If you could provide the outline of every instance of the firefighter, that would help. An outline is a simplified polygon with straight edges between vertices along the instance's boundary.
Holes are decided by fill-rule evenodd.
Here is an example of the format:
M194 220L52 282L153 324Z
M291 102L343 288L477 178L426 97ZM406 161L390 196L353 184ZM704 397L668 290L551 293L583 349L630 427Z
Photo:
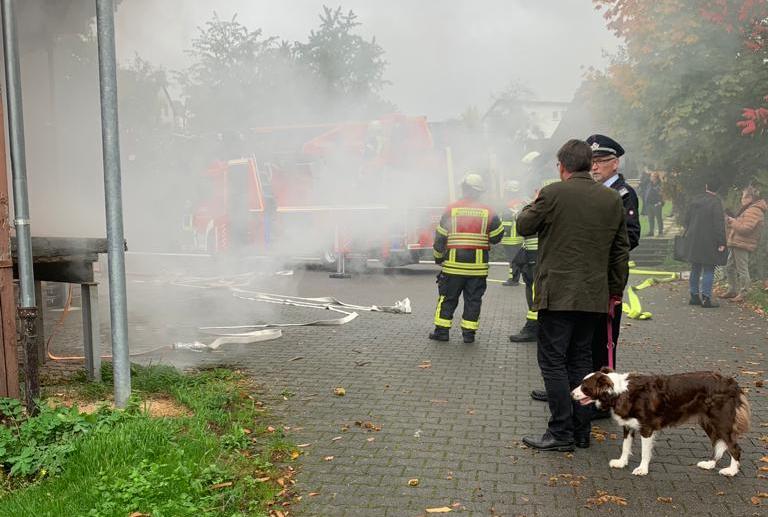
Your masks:
M464 304L461 325L464 343L473 343L479 324L482 297L486 289L490 246L501 241L504 229L499 218L491 208L480 203L478 199L484 190L483 178L477 174L469 174L462 180L462 198L446 208L436 229L434 244L434 254L435 262L443 267L437 278L439 296L435 316L435 330L428 335L430 339L438 341L448 341L454 312L457 307L460 295L464 296Z
M509 264L509 268L508 279L501 285L510 286L518 286L521 273L521 269L517 262L517 255L521 250L523 244L524 238L517 233L516 224L516 218L521 206L522 202L517 196L519 189L519 183L514 180L509 180L504 187L508 195L508 200L507 205L502 213L502 224L504 227L504 235L501 242L504 248L506 257Z
M509 335L509 340L514 343L529 342L534 342L537 340L538 328L538 316L536 311L532 309L534 296L534 282L538 257L538 234L528 236L524 237L521 253L523 258L521 267L522 277L525 284L525 291L527 307L526 322L518 334Z

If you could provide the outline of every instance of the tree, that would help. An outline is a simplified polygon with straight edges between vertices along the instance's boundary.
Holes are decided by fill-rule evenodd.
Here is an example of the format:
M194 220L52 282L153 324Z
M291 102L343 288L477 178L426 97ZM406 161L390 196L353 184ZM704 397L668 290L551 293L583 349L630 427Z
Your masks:
M746 35L764 18L764 3L748 0L592 0L598 8L604 8L608 25L625 43L625 48L604 71L593 71L588 75L583 94L605 126L629 143L627 147L644 155L647 164L675 172L685 190L698 189L710 174L726 175L732 184L744 183L765 166L764 145L740 137L736 127L740 106L751 105L756 91L760 91L768 80L768 67L764 66L761 56L745 44Z
M323 11L320 15L320 28L311 31L306 43L296 42L293 49L297 60L313 73L323 92L324 101L344 114L356 114L368 117L378 115L383 111L391 110L392 106L381 99L380 94L385 85L384 74L387 64L383 57L384 51L373 36L369 42L353 31L361 25L353 11L343 12L341 6L333 9L323 5Z

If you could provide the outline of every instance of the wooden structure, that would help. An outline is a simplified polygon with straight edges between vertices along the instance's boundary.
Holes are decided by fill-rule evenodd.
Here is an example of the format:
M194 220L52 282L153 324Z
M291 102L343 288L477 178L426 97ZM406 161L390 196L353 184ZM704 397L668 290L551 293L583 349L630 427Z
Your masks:
M11 251L10 230L7 154L6 150L5 131L0 134L0 396L18 398L20 394L19 385L16 320L16 299L14 291L13 274L13 263ZM0 120L4 120L3 106L0 102Z
M41 295L41 281L80 284L81 290L82 315L85 365L89 380L100 380L100 327L98 309L98 286L94 276L94 265L98 260L98 255L107 253L107 239L101 238L33 237L32 246L34 276L37 294L36 298L38 314L36 333L38 356L41 363L46 359L44 321L44 301ZM15 239L12 239L12 251L15 257Z

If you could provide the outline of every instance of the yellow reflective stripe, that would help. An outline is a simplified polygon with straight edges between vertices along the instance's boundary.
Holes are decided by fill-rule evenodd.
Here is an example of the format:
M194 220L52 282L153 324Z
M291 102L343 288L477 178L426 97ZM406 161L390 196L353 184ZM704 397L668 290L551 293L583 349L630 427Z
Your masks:
M443 265L442 272L446 274L453 275L461 276L484 277L488 275L488 270L474 270L476 271L468 270L463 270L453 269L449 266Z
M475 253L475 262L476 264L480 264L483 263L483 250L479 249L477 249Z
M462 319L461 322L461 328L471 330L478 330L479 328L479 322L475 321L470 321Z
M444 301L445 297L441 295L438 300L437 306L434 319L435 326L451 328L451 320L447 320L440 317L440 313L443 301Z
M462 216L463 217L482 217L487 218L489 214L488 210L483 208L465 207L453 207L451 213L452 217Z
M521 237L505 237L500 241L504 245L519 245L523 243L523 238Z
M436 232L441 235L444 236L448 236L448 234L449 234L447 230L438 225L436 228Z
M482 269L488 269L488 264L483 262L476 263L472 263L460 262L450 260L443 263L445 264L458 269L465 269L469 270Z
M489 237L494 237L504 232L504 230L503 226L500 225L497 229L494 230L489 233Z
M537 311L533 311L529 310L530 311L527 311L526 319L530 320L535 321L538 319L538 315Z
M442 258L444 257L444 253L438 251L433 249L433 254L434 258Z

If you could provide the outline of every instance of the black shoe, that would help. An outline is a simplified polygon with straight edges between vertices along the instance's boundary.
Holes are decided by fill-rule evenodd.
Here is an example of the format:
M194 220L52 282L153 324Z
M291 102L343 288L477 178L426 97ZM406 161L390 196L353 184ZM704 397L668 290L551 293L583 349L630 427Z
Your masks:
M473 331L467 331L465 329L462 333L463 341L466 344L470 344L475 342L475 332Z
M527 342L537 342L538 327L538 323L532 323L526 322L526 323L519 333L511 335L509 337L510 342L516 343Z
M539 450L546 451L571 452L574 451L574 441L562 441L554 439L547 431L541 438L527 436L522 439L523 443L529 447Z
M428 337L432 340L445 342L449 341L449 330L445 328L441 327L436 327L434 331L430 333Z
M507 279L506 281L501 284L504 286L520 286L519 281L510 279Z
M606 419L611 417L611 415L610 411L606 410L600 410L596 408L595 409L591 418L592 421L597 420Z
M584 449L589 448L590 446L590 437L591 436L587 435L583 437L575 437L574 441L574 445L579 448Z
M712 301L710 296L706 296L702 295L701 298L701 306L705 308L716 308L720 306L718 303Z
M532 390L530 393L531 398L534 400L538 401L547 402L548 398L547 394L545 390Z
M697 293L696 295L692 294L690 296L689 305L701 305L702 303L700 296Z

